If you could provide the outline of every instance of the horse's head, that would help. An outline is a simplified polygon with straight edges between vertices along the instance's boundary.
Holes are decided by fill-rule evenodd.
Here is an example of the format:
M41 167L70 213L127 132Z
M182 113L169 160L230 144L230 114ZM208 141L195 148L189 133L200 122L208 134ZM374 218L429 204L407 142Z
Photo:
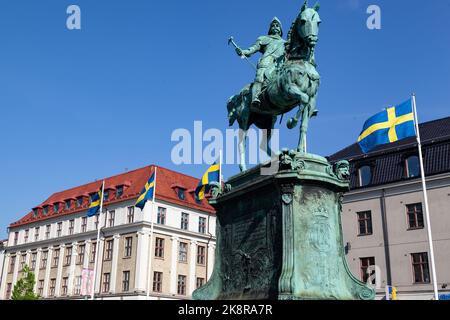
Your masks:
M319 26L321 22L320 17L318 11L320 6L317 2L312 8L308 8L307 0L305 2L301 9L301 11L297 18L296 24L296 31L298 35L304 42L309 48L314 48L318 40Z

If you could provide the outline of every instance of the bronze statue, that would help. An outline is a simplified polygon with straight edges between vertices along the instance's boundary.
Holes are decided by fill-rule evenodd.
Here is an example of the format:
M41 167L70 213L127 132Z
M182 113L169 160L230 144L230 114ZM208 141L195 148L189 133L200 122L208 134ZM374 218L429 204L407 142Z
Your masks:
M256 75L254 83L252 85L252 104L257 107L260 103L259 97L264 81L271 78L271 76L276 66L280 63L280 59L284 58L285 50L285 41L282 37L283 34L282 29L282 25L280 21L277 17L274 17L269 28L268 35L260 36L254 45L245 50L242 50L237 46L236 51L239 56L245 55L244 56L249 57L257 52L261 52L264 55L258 60Z
M300 135L297 150L306 154L306 135L309 119L317 114L316 103L318 90L320 82L320 76L316 69L314 54L315 47L318 40L319 26L321 22L318 11L319 5L309 8L306 1L296 19L292 24L285 43L281 38L281 25L276 18L272 23L269 33L273 33L272 35L260 37L255 45L246 50L236 49L238 54L242 53L245 57L259 50L264 53L258 65L257 75L254 84L245 86L240 93L230 98L227 107L230 127L237 119L242 130L246 131L250 125L259 123L261 129L272 130L277 116L289 112L298 105L298 112L286 123L289 129L295 128L301 116ZM245 133L240 142L240 167L242 171L246 170L245 161ZM268 146L270 139L269 133L265 149L270 157L271 152ZM284 43L284 50L279 46Z

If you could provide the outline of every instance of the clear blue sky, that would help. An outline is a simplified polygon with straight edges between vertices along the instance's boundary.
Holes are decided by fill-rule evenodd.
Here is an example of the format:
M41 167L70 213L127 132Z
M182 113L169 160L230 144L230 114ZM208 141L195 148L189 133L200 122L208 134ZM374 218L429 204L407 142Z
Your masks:
M286 34L303 1L233 0L154 1L142 0L41 0L3 0L0 4L0 147L0 238L6 237L6 228L9 223L18 219L54 192L154 163L199 177L207 166L186 165L176 166L171 162L170 153L174 143L170 141L171 132L178 127L192 130L194 120L202 120L204 129L210 128L227 129L225 101L255 77L252 69L239 59L226 42L231 34L243 47L252 44L256 37L267 32L269 22L275 14L282 20ZM316 56L322 78L318 104L320 115L311 122L308 140L308 151L323 155L329 155L354 142L366 118L391 104L405 101L412 91L416 92L420 120L426 121L450 115L450 0L420 1L322 0L320 11L322 22ZM66 8L71 4L80 5L82 12L82 31L66 30ZM378 4L382 11L382 30L372 32L366 26L368 4ZM297 143L298 131L285 130L286 116L281 131L281 145L292 148ZM225 178L237 173L237 166L225 166Z

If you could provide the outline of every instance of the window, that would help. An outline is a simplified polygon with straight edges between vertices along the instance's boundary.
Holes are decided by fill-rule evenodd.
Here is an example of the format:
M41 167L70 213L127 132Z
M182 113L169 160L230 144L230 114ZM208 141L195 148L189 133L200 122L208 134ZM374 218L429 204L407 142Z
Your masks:
M62 284L61 288L62 290L61 295L66 296L68 292L68 277L63 277L62 280Z
M74 220L70 220L69 223L69 235L72 235L74 232L74 225L75 221Z
M44 206L43 209L43 214L46 215L48 214L48 206Z
M26 229L25 232L24 239L24 243L27 243L28 242L29 234L29 229Z
M50 289L49 296L51 297L55 296L56 279L57 278L54 278L50 279Z
M15 232L14 235L14 245L17 245L18 243L19 232Z
M206 231L206 218L202 217L199 217L199 227L198 229L199 233L205 233Z
M181 229L186 230L188 229L189 215L188 213L182 213L181 220Z
M24 268L26 264L26 254L22 254L20 260L20 270L22 271Z
M428 262L428 256L427 252L423 252L425 253L413 253L411 254L412 260L412 264L414 275L414 283L429 283L430 281Z
M71 201L72 200L68 199L66 200L65 201L65 210L69 210L71 206Z
M71 264L72 251L72 247L66 247L65 252L64 265L67 266Z
M83 205L83 197L78 197L76 200L76 207L79 208Z
M372 170L370 166L363 166L358 170L359 180L359 186L362 187L366 186L370 184L372 179Z
M153 291L156 292L161 292L162 290L162 283L163 273L161 272L156 272L155 270L153 277Z
M185 295L186 293L186 276L182 275L178 275L178 284L177 293L180 295Z
M166 222L166 208L160 207L158 207L157 218L157 223L160 224L164 225Z
M202 246L198 245L197 248L197 264L204 265L205 263L205 253L206 249L205 246Z
M187 262L187 248L188 244L184 242L180 242L179 245L179 259L178 257L179 262Z
M418 156L414 156L416 155L408 157L405 161L405 173L406 177L411 178L415 178L420 176L420 167L419 160Z
M104 199L103 199L105 202L108 201L109 197L109 190L104 190Z
M42 298L43 294L44 284L44 280L39 280L38 288L38 292L39 296L41 296Z
M155 257L164 258L164 239L162 238L156 238L155 245Z
M363 212L357 212L358 222L359 231L359 235L371 235L372 233L372 226L371 211L365 211Z
M75 277L74 290L74 295L81 295L82 280L82 276L77 276Z
M90 263L94 263L95 262L96 252L96 242L92 242L91 245L89 261Z
M10 261L8 272L11 273L15 272L14 271L16 259L16 256L11 256Z
M53 252L53 254L52 267L56 267L58 266L60 251L60 249L55 249Z
M113 240L110 240L106 241L106 247L104 260L110 260L112 259L113 247Z
M364 258L360 258L361 278L361 280L365 283L367 283L368 278L376 273L375 272L374 269L370 274L370 276L367 272L368 267L370 266L374 266L375 264L375 258L373 257L368 257ZM375 279L373 279L371 284L375 284Z
M133 223L134 221L134 206L131 206L127 208L127 223Z
M81 232L83 233L87 231L87 217L82 217Z
M34 240L37 241L39 240L39 237L40 227L36 227L35 230L34 236Z
M116 211L113 210L109 211L109 215L108 224L109 227L113 227L114 225L115 216L115 212Z
M129 291L130 275L130 271L125 271L123 272L122 281L122 290L123 292L127 292Z
M181 200L185 200L185 189L181 188L177 188L177 194L179 199Z
M416 203L414 204L410 204L406 205L408 222L409 226L409 229L419 229L424 228L424 222L422 208L422 204L420 203Z
M131 257L132 253L132 244L133 238L131 237L126 237L125 240L124 257Z
M55 203L53 206L53 209L54 213L58 213L59 211L59 203Z
M32 252L31 255L31 261L30 266L32 271L34 271L36 268L37 252Z
M37 208L33 208L33 216L35 219L38 215L38 209Z
M46 226L45 239L49 239L50 237L50 235L51 225L48 225Z
M95 215L95 219L94 217L95 221L95 229L98 230L99 219L99 215Z
M11 298L12 288L12 283L7 283L6 294L6 299L10 299Z
M110 273L104 273L103 277L103 281L102 292L105 293L109 292L110 288Z
M46 251L42 251L41 264L40 268L43 269L45 269L47 266L48 254L48 250L44 250Z
M196 288L198 288L204 285L204 280L206 279L199 277L197 277L196 282Z
M120 186L118 186L116 190L116 198L118 198L122 196L123 194L123 190L124 190L122 185Z
M57 225L57 237L60 237L62 234L62 222L59 222Z
M77 265L78 264L83 264L84 260L85 252L85 245L83 244L78 246Z

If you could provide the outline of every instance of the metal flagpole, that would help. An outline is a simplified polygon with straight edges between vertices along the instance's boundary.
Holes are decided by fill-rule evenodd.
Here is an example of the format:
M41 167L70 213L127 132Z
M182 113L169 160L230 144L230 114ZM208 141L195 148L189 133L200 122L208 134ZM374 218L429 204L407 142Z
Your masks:
M95 289L96 283L96 275L98 263L99 250L100 234L101 227L100 222L101 224L101 217L103 204L104 192L105 182L103 179L102 186L101 197L100 202L100 206L98 216L98 226L96 246L95 257L94 269L93 278L93 283L91 296L91 300L94 300Z
M420 135L418 122L417 111L416 107L415 94L412 94L412 104L414 112L415 125L416 129L416 134L418 146L420 166L422 183L423 192L425 207L425 213L427 228L429 246L430 254L430 258L432 274L432 279L434 292L434 296L435 300L439 300L438 290L437 285L437 280L435 266L434 253L431 228L429 210L427 193L425 176L422 151Z
M222 165L222 148L219 152L219 185L221 189L222 187L222 167L221 169Z
M156 207L155 201L156 189L157 170L157 166L155 166L155 168L154 175L155 173L154 182L153 192L152 203L152 207L150 219L151 226L150 237L150 245L149 264L148 273L147 294L147 299L148 299L150 295L151 275L152 268L153 250L153 229L154 225L153 220L154 210Z

